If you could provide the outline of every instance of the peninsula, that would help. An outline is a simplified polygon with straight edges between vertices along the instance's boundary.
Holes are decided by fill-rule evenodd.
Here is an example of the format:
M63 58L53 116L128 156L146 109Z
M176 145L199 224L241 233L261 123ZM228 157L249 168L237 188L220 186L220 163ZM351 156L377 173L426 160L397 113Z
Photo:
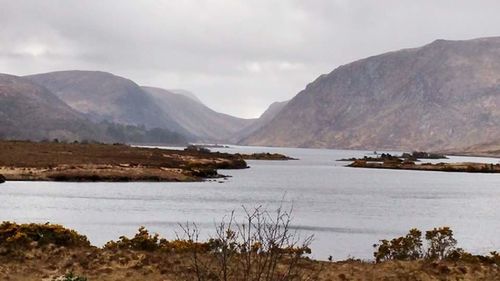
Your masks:
M217 169L242 169L248 166L242 157L225 153L215 153L203 151L189 150L185 151L134 147L122 144L77 143L12 141L0 141L0 175L7 181L115 181L119 182L136 181L200 181L206 178L222 177L217 173Z

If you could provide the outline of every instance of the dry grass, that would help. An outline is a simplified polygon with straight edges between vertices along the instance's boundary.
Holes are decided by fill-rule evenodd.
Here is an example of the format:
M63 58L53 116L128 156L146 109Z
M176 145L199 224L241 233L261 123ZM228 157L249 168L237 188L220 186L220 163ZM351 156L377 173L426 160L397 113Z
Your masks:
M51 246L43 249L35 249L25 252L24 257L16 259L6 256L0 256L0 280L16 280L30 281L49 280L73 271L77 275L87 277L89 281L108 281L127 280L138 281L149 280L153 281L180 280L197 280L189 253L150 252L127 250L78 249ZM305 266L310 270L320 272L316 279L310 279L319 281L334 280L423 280L482 280L489 281L500 280L500 270L497 266L478 263L455 262L391 261L376 264L356 261L330 262L311 261L299 266Z
M225 168L246 168L247 166L244 160L240 157L229 154L191 151L168 150L149 148L140 148L123 145L91 144L71 144L47 142L43 143L12 141L0 141L0 174L4 175L7 180L48 180L71 181L192 181L207 177L217 177L216 169Z
M0 227L0 280L19 280L28 281L51 280L72 272L74 276L83 276L89 281L145 280L158 281L198 280L199 276L196 272L196 265L193 261L193 249L198 253L199 262L206 264L218 264L221 251L214 251L214 245L209 242L200 243L186 240L167 241L149 233L143 228L132 238L123 237L118 241L108 243L106 247L98 248L90 245L85 237L73 231L57 225L42 224L25 224L3 223ZM297 272L306 273L307 278L302 278L270 279L274 280L316 280L320 281L335 280L420 280L424 281L439 280L483 280L491 281L500 280L500 261L489 261L478 259L462 259L454 261L421 259L405 261L391 260L378 263L349 260L337 262L314 261L307 258L300 258L295 264ZM242 271L234 270L233 266L245 264L246 255L241 253L231 256L234 262L228 263L233 274L226 280L256 280L240 278L245 276ZM277 272L286 272L292 260L285 258L278 261ZM222 280L216 275L211 275L202 280Z

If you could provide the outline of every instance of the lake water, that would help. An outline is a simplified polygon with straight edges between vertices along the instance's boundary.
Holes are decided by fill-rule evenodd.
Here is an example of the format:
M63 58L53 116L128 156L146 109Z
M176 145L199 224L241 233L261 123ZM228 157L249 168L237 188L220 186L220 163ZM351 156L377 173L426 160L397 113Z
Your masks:
M301 159L297 161L247 161L252 168L241 170L220 170L221 173L232 176L226 180L194 183L65 183L43 182L10 182L0 185L0 219L21 222L54 222L73 228L89 237L94 244L99 245L123 235L133 235L142 224L152 231L172 239L180 230L178 223L195 222L200 226L203 235L209 236L215 222L235 209L239 212L242 205L251 208L261 205L272 211L284 201L285 208L293 204L293 226L304 236L312 233L316 236L312 246L314 258L325 259L331 254L336 260L351 257L371 259L373 250L372 245L380 239L391 238L405 234L409 229L415 227L425 230L438 226L451 226L461 247L473 252L482 253L500 249L500 174L479 174L363 169L342 167L347 163L334 161L341 158L362 156L370 152L311 149L248 147L233 147L219 150L230 152L277 152ZM476 161L499 163L499 159L485 158L453 157L449 161Z

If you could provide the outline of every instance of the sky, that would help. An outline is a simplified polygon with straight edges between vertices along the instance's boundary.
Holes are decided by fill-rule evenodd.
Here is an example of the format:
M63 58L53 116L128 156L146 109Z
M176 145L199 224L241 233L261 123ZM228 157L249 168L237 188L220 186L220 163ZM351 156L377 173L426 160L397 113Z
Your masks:
M0 0L0 73L23 75L70 69L107 71L133 80L139 84L170 89L183 89L191 91L208 106L220 112L246 118L258 117L272 102L291 99L321 74L328 73L339 66L365 57L399 49L420 46L438 39L460 40L491 36L500 36L500 1L424 0L306 0L302 1L290 0L172 0L168 1L100 0L75 1L71 0Z

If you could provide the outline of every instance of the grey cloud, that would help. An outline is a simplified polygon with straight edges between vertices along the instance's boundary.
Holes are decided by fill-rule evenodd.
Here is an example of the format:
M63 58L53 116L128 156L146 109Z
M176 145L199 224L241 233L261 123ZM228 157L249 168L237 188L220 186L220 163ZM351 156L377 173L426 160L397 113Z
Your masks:
M28 1L0 0L0 71L19 75L65 69L93 69L107 71L130 78L141 84L170 88L185 88L195 93L206 103L218 111L248 117L257 117L272 101L289 99L318 76L350 61L392 50L419 46L439 38L460 39L498 35L500 2L494 1L431 0L419 1L372 0L368 1L334 0L285 1L271 0L241 1L234 0L218 1L156 1L94 0L86 1L64 0Z

